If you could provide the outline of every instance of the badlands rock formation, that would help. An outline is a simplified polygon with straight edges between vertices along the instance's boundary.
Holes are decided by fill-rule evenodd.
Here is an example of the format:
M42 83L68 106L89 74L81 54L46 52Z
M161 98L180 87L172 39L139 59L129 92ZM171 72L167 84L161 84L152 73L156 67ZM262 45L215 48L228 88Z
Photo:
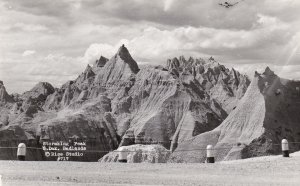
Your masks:
M9 95L8 94L3 83L3 81L0 81L0 104L3 105L4 105L3 103L11 102L12 101L12 97Z
M162 146L160 145L141 145L140 144L136 145L126 146L122 147L122 151L125 151L127 154L127 162L130 163L166 163L168 160L171 153L171 152ZM119 153L121 148L107 154L98 161L100 162L116 162L118 161Z
M300 96L299 92L300 82L291 81L280 78L272 71L267 67L263 74L256 73L245 95L239 102L235 110L231 112L227 118L223 121L221 125L211 131L203 133L181 143L172 155L170 161L181 162L204 162L206 151L200 149L205 149L208 144L213 145L215 149L215 155L217 160L228 160L252 157L257 156L273 154L279 154L281 151L281 140L284 138L291 142L300 142ZM299 150L300 144L294 143L290 143L290 150L293 151Z
M99 56L101 57L97 60L96 60L94 65L92 66L96 68L99 67L104 67L105 65L105 64L110 60L102 56Z
M40 146L42 141L50 140L55 141L61 140L66 141L75 137L87 141L88 150L111 151L123 145L144 144L160 144L174 152L178 145L187 140L218 127L222 122L234 109L246 91L250 82L247 77L232 69L228 69L218 63L212 58L208 60L190 58L187 60L183 57L169 59L166 66L146 66L140 68L130 54L124 44L110 60L103 57L96 61L92 67L88 65L84 71L74 80L67 82L59 88L54 88L48 83L40 83L31 90L21 95L10 96L6 92L1 82L1 118L0 139L10 146L15 146L10 139L14 139L15 143L23 141L29 144L29 140L34 141L33 146ZM97 160L105 154L99 152L86 155L84 161L92 161ZM39 154L33 159L39 159L44 154ZM8 133L13 137L7 137Z

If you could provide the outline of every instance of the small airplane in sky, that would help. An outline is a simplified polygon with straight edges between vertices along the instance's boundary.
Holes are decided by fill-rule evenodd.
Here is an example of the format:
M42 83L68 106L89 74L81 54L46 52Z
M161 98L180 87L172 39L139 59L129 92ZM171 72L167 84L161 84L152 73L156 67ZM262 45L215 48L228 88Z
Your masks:
M227 2L221 3L219 3L219 5L225 7L226 8L230 8L236 5L242 1L239 1L234 3L230 3L226 1ZM241 0L243 1L245 0Z

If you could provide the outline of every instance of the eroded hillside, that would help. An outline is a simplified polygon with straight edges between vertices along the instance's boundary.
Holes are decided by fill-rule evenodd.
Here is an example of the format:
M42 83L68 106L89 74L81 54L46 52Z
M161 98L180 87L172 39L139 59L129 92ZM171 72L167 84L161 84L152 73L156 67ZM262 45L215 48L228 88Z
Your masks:
M67 82L59 88L54 88L48 83L39 83L31 90L20 95L10 96L5 90L3 83L1 83L0 95L1 105L0 142L14 147L20 141L39 147L42 141L49 140L55 141L59 140L66 141L71 138L77 138L87 141L88 149L95 150L110 151L121 145L152 143L161 143L168 149L175 150L180 143L218 127L236 106L245 93L250 82L247 77L232 69L230 70L216 62L212 57L208 60L190 58L187 60L183 57L169 59L166 66L144 66L140 68L130 54L124 44L113 57L109 60L101 56L92 67L88 65L83 73L79 75L77 79ZM0 151L1 159L7 159L12 152ZM105 153L89 156L86 160L96 160ZM43 159L42 151L40 155L34 156L31 159Z

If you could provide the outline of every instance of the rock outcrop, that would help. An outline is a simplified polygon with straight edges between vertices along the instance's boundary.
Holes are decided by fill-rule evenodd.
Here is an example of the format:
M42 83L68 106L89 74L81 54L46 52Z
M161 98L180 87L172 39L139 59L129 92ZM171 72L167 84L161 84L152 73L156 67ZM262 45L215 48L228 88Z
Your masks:
M126 151L127 155L127 162L130 163L166 163L168 160L171 153L171 152L162 146L160 145L133 145L129 146L126 146L122 147L122 151ZM107 162L117 162L118 160L120 148L116 150L107 154L98 161L102 163Z
M101 57L97 60L96 61L94 65L92 66L95 68L100 67L104 67L105 65L105 64L110 60L102 56L99 56Z
M5 87L2 80L1 82L0 80L0 103L12 102L13 101L12 97L8 94Z
M41 82L36 85L29 91L26 92L21 95L22 99L24 99L24 100L29 98L36 99L40 99L40 101L44 101L47 97L49 95L53 93L54 93L54 87L49 83L45 82Z
M12 96L8 94L4 85L2 81L0 81L0 128L9 125L10 119L10 115L12 107L13 109L14 100L14 96ZM1 137L0 140L1 142Z
M213 145L215 149L215 154L217 161L247 158L249 157L281 153L281 148L280 144L282 139L285 138L292 142L300 141L300 127L299 123L300 119L300 95L296 88L300 86L300 82L291 81L280 78L272 71L268 67L263 74L256 73L244 97L239 102L235 110L231 112L227 118L222 123L222 124L213 130L199 135L180 144L171 157L171 161L180 162L205 162L205 150L192 150L195 149L205 149L208 144ZM295 143L290 144L290 151L298 150L300 145Z
M221 65L211 58L206 62L202 59L195 59L191 57L187 60L182 56L181 57L172 59L167 61L167 67L171 73L181 79L185 84L192 80L196 81L200 86L204 88L211 98L216 100L222 107L227 113L228 115L236 105L238 101L244 94L250 82L248 78L240 73L233 69L230 70Z

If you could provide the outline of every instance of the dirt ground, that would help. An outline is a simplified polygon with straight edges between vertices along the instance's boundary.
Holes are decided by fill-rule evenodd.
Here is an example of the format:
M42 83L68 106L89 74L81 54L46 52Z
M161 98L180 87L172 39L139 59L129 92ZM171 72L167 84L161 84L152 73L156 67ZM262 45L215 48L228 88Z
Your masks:
M212 164L159 164L141 163L137 164L107 163L89 162L91 163L79 162L33 162L27 161L23 162L15 161L0 161L0 175L2 175L2 185L0 180L0 186L39 185L53 185L57 186L64 185L74 185L78 186L89 185L98 185L105 186L112 185L116 186L123 185L208 185L264 185L262 186L271 185L300 185L300 152L291 155L290 159L279 156L275 156L255 158L244 160L229 161Z

